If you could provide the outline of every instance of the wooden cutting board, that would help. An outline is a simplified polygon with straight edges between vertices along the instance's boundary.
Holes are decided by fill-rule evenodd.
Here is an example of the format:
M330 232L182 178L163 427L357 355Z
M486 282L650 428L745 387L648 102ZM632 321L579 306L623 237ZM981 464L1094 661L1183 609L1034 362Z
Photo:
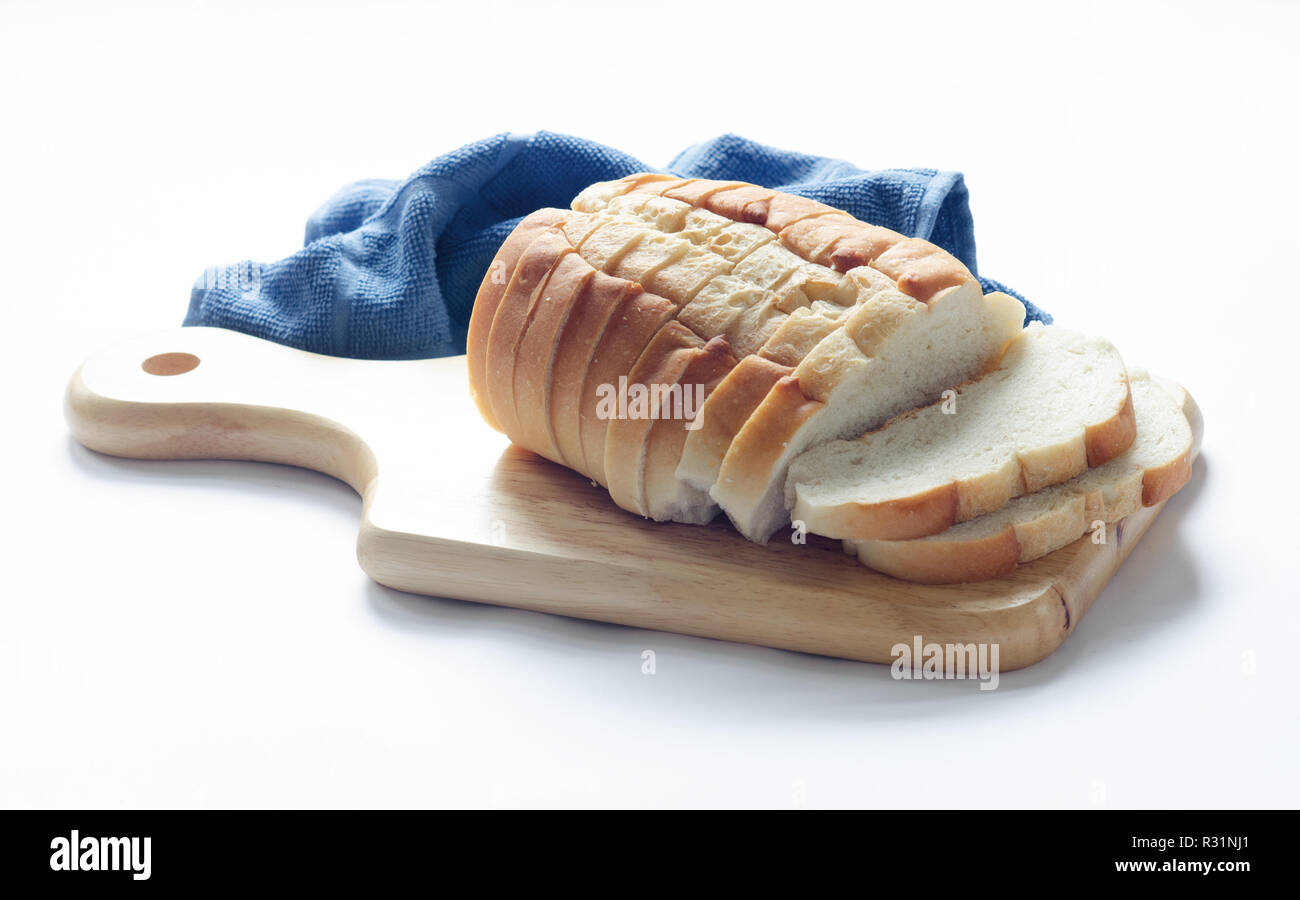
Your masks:
M182 328L130 340L87 360L68 385L65 410L75 436L90 449L118 456L157 459L221 458L269 461L312 468L346 481L364 497L357 553L362 568L375 580L396 589L865 661L890 662L894 644L997 642L1003 671L1033 664L1062 644L1164 506L1145 509L1109 529L1104 545L1085 538L998 581L928 588L874 574L843 553L838 542L810 535L803 546L777 536L765 547L743 540L724 520L707 527L651 523L618 509L595 483L512 445L481 421L467 393L465 358L378 362L315 355L219 328Z

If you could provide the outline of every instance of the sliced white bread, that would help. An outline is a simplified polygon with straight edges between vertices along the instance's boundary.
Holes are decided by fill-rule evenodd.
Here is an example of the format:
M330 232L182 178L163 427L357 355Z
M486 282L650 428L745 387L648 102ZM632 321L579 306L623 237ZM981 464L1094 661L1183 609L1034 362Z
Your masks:
M577 299L597 272L575 252L563 256L553 270L528 322L516 356L513 377L513 408L521 443L555 462L566 464L566 458L561 454L553 427L551 402L555 376L555 364L562 348L561 336Z
M741 356L757 350L790 309L807 304L808 291L818 296L832 295L838 286L839 274L823 267L809 265L780 245L771 231L760 226L740 223L656 194L636 192L615 196L599 184L592 197L579 195L574 206L582 212L563 227L587 262L606 273L640 283L648 290L673 301L681 310L679 319L704 339L725 335ZM743 267L739 275L731 275L737 266Z
M820 202L751 185L705 180L644 179L640 174L622 180L592 186L593 195L610 196L644 192L681 201L737 222L763 226L774 234L801 259L845 273L867 265L889 276L903 293L926 302L945 290L973 279L962 263L938 246L917 238L910 238L886 228L865 223Z
M634 250L639 243L656 232L640 219L604 214L592 214L582 217L576 217L566 224L565 231L572 244L593 267L609 274L614 274L622 258Z
M1063 329L1034 324L1015 338L995 370L956 389L950 400L915 409L854 440L831 441L800 456L790 468L788 488L794 519L804 523L808 530L828 537L880 540L910 539L940 532L955 524L1001 508L1014 497L1065 481L1126 451L1133 441L1136 420L1122 357L1109 342Z
M645 277L637 276L634 280L641 281L648 290L671 299L680 307L686 307L707 287L713 284L715 280L728 274L734 266L730 261L708 250L691 246L684 253L663 265L648 272Z
M703 335L725 334L738 357L765 350L775 361L800 364L796 382L784 384L756 408L747 436L730 455L725 484L720 477L712 492L742 533L761 541L787 520L783 495L785 469L796 452L831 438L852 436L990 366L1022 321L1023 309L1010 297L980 298L973 279L960 262L933 245L862 223L824 204L754 186L660 179L647 182L632 178L618 184L595 186L574 205L610 216L613 205L631 211L644 204L637 194L676 199L702 207L688 214L681 233L717 248L726 218L742 224L730 226L737 235L757 225L778 236L781 243L751 240L729 275L774 294L757 307L749 298L729 305L727 296L740 296L736 286L717 277L700 294L710 302L687 306L683 320ZM935 341L929 340L920 348L906 337L938 321L958 322L961 342L951 358L927 369L912 357L924 355ZM925 370L897 403L854 405L863 392L869 352L873 356L872 383L881 384L896 370L912 367ZM835 305L851 308L874 305L872 312L855 316L833 310ZM876 351L895 331L901 335L896 350ZM924 312L934 313L909 330L903 319ZM711 400L735 409L724 386ZM873 301L886 284L893 295L889 302ZM828 415L809 401L832 402Z
M587 260L608 273L641 282L648 289L685 307L680 319L706 339L723 333L741 357L757 350L788 313L819 301L835 301L843 292L842 275L824 266L811 264L781 244L771 228L736 220L658 193L681 185L662 179L641 183L631 180L594 185L575 199L574 208L597 220L622 223L616 232L592 231L587 218L566 227ZM711 182L715 189L698 192L706 197L717 194L732 198L755 190L784 208L776 191ZM648 231L668 232L634 238L629 220L640 220ZM802 213L823 212L828 209L818 204L807 210L802 205L813 201L789 197Z
M487 342L486 365L486 395L493 413L502 430L512 436L520 434L514 399L514 375L520 347L529 321L544 293L552 272L566 255L574 254L574 249L561 228L542 229L521 255L494 316Z
M670 175L655 173L637 173L615 181L599 182L592 184L579 193L572 203L572 209L584 212L593 212L606 208L613 199L624 195L641 185L657 181L671 182L673 187L679 185L683 180Z
M1005 294L981 295L977 281L967 281L923 302L893 290L878 293L851 313L844 325L827 336L798 364L792 377L777 383L734 438L710 493L743 535L761 543L791 520L784 488L790 463L803 452L828 441L856 437L901 412L937 399L943 390L976 377L997 362L1008 342L1018 334L1023 321L1023 305Z
M639 286L596 271L592 278L573 299L563 330L558 339L550 395L551 427L562 463L596 481L596 475L587 465L582 442L582 405L587 372L611 320L616 321L616 315L627 308L631 298L644 293Z
M754 356L746 356L709 397L700 415L697 429L688 436L679 468L679 477L691 486L708 491L714 486L732 440L780 379L793 374L794 369L820 342L845 324L853 310L883 291L893 290L893 280L868 267L863 267L846 274L832 302L816 301L808 308L767 320L768 329L756 333L750 332L735 338L746 352L752 351L754 339L768 335ZM689 307L679 315L679 320L689 311Z
M678 384L704 342L688 328L675 321L670 321L655 334L626 375L598 386L602 397L595 414L607 421L604 469L607 486L614 503L627 510L644 516L648 513L644 490L645 478L645 451L650 431L659 413L659 407L667 388Z
M718 501L745 535L762 541L789 519L784 489L789 461L811 446L857 434L990 368L1022 321L1023 307L1006 295L980 296L976 282L959 262L935 246L860 222L823 204L745 184L642 175L591 188L558 223L570 251L544 245L525 266L522 251L500 299L511 300L469 351L494 388L508 422L496 423L513 438L606 484L606 461L622 466L623 454L607 446L609 423L596 416L597 389L630 372L653 339L674 318L702 339L725 338L738 360L759 353L766 365L716 366L698 432L709 437L694 453L695 431L661 442L657 425L627 441L619 428L613 445L640 449L646 466L620 492L627 506L658 516L704 521ZM551 268L539 276L544 248L552 255ZM528 361L505 367L510 348ZM564 256L578 256L598 272L590 273ZM691 359L701 372L706 368L697 346ZM710 426L709 404L721 411ZM709 501L698 493L711 481ZM489 363L500 360L507 377Z
M602 385L617 384L619 377L629 374L647 346L665 324L671 321L676 311L675 305L662 297L638 289L627 295L621 305L608 320L596 349L592 355L585 375L579 402L579 432L586 472L599 483L608 486L605 470L605 441L609 420L598 415L598 404Z
M869 567L904 580L934 584L972 582L1005 575L1021 563L1027 563L1070 544L1103 523L1112 524L1140 509L1164 502L1189 480L1195 440L1189 422L1188 397L1180 387L1153 382L1144 371L1129 371L1137 434L1132 445L1122 454L1063 483L1017 497L1000 510L963 522L935 535L907 541L845 541L845 548Z
M755 311L759 311L765 319L778 315L776 296L769 291L752 285L737 276L721 275L710 280L678 313L678 320L706 339L719 335L725 335L738 346L752 347L754 338L751 333L754 329L762 327L763 321L755 321ZM740 350L742 356L748 350Z
M706 495L716 481L718 471L735 435L777 382L793 372L793 368L769 360L760 355L750 355L742 358L708 397L685 439L676 475L679 479Z
M685 442L706 399L737 365L724 337L715 337L696 350L677 384L681 394L669 397L663 404L665 415L652 422L645 444L644 488L645 514L654 520L704 524L715 518L718 510L706 491L691 486L676 477Z
M564 210L546 208L533 212L519 223L502 244L485 274L477 294L467 333L467 361L471 396L485 421L493 428L501 430L487 400L487 341L498 306L506 291L521 254L542 230L563 224L572 215Z

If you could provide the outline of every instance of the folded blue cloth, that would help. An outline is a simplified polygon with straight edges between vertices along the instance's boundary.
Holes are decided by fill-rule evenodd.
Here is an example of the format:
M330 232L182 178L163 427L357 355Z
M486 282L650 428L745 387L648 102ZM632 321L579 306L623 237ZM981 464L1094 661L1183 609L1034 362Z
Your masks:
M433 160L404 181L368 179L344 188L309 218L303 249L276 263L245 262L208 269L194 286L185 324L225 327L315 352L359 358L425 358L463 353L468 322L477 289L497 249L522 216L544 206L567 208L573 197L591 183L655 169L628 155L589 140L548 132L529 135L499 135L473 143ZM746 181L813 198L849 212L862 220L933 241L950 251L977 274L973 222L962 174L924 169L861 170L843 161L775 149L729 134L684 150L665 169L678 176ZM1051 317L1026 301L1030 320L1049 322ZM1011 291L999 282L980 277L985 290Z

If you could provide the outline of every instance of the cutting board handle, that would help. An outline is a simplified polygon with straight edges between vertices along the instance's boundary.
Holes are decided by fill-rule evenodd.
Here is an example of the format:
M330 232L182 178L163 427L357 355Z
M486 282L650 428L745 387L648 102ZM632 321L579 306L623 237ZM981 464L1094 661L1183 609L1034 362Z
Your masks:
M359 435L375 402L375 372L411 363L374 364L308 353L225 329L196 327L174 329L127 340L90 357L71 378L65 394L64 412L75 438L90 449L117 456L156 459L222 458L265 461L304 466L342 479L364 495L375 476L375 457Z

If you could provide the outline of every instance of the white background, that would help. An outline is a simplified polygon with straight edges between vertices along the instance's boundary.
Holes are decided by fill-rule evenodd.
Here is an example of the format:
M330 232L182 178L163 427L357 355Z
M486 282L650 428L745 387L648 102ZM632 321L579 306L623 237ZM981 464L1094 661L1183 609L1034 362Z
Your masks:
M1282 4L1049 4L681 3L573 6L473 1L450 6L88 3L0 5L4 466L8 481L0 594L0 806L455 805L1296 806L1300 799L1295 643L1299 630L1295 481L1297 280L1297 6ZM353 557L360 502L344 485L310 472L259 464L118 461L83 450L69 438L59 407L64 383L81 359L119 338L180 324L193 278L211 263L284 257L298 246L306 216L342 184L361 177L402 177L436 155L488 134L544 128L589 136L661 165L682 147L727 131L876 168L923 165L966 172L985 272L1022 290L1069 326L1109 336L1132 362L1183 381L1203 406L1208 431L1196 472L1061 651L988 693L969 683L894 683L889 669L402 594L370 584ZM641 675L641 650L657 651L657 675Z

